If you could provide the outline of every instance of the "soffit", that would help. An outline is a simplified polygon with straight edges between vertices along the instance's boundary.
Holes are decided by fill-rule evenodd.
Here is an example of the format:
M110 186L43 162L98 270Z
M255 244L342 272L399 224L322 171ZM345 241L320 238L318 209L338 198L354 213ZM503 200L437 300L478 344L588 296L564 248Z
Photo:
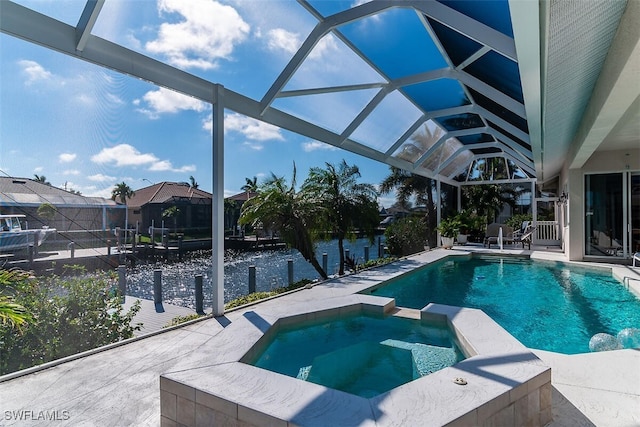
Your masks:
M538 148L541 152L541 160L536 169L543 172L538 178L543 180L558 174L566 160L572 143L584 119L585 112L593 94L626 6L626 1L595 1L567 0L547 3L546 65L544 76L543 140Z

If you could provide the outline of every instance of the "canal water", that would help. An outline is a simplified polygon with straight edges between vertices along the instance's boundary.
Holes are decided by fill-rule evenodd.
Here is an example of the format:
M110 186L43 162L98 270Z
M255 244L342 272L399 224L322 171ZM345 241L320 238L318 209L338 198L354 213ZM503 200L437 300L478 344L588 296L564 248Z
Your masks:
M248 288L249 266L256 266L256 291L267 291L288 285L288 260L293 259L294 282L304 279L319 279L318 273L300 254L297 250L268 250L256 252L229 252L225 253L224 272L224 303L249 293ZM204 301L205 309L212 306L212 292L211 271L212 265L211 250L193 254L181 262L149 264L141 264L127 272L127 294L136 297L153 300L153 278L155 269L162 269L163 295L163 302L195 309L195 276L199 274L203 275ZM337 240L318 242L316 249L316 254L320 265L322 265L322 254L327 253L328 275L337 274L339 261ZM372 245L368 239L358 239L352 242L344 241L345 251L349 249L349 256L355 256L357 263L364 263L365 247L369 247L369 259L378 258L378 237ZM380 239L384 244L384 235Z

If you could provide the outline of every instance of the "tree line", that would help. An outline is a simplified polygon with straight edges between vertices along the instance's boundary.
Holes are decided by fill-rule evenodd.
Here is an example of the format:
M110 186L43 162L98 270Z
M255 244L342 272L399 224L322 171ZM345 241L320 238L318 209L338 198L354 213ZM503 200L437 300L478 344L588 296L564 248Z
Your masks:
M253 189L256 194L243 204L239 221L243 225L249 224L254 227L275 231L284 242L301 253L304 259L310 263L322 278L326 279L328 275L318 263L315 252L315 245L320 239L336 237L339 251L339 275L345 274L344 239L354 239L358 230L373 241L375 230L379 223L378 193L374 185L358 182L361 175L358 166L348 164L344 160L336 165L327 162L324 168L315 167L310 169L308 176L298 190L297 187L297 171L294 163L292 178L289 182L283 177L273 174L262 183Z
M320 239L333 237L337 239L339 257L339 275L344 274L345 261L344 254L344 240L354 238L357 230L373 241L374 233L380 221L377 197L381 194L387 194L396 190L397 205L409 208L412 200L419 206L424 207L424 212L407 220L408 226L397 226L391 230L410 235L399 237L414 241L413 246L437 246L437 210L435 198L437 181L433 179L390 166L390 172L380 185L379 190L371 184L357 182L361 175L358 167L343 160L338 164L325 163L325 168L314 167L310 169L308 176L298 190L296 183L297 171L294 163L292 178L288 183L284 177L273 174L259 185L256 178L247 178L242 190L255 195L242 204L239 223L276 232L284 242L301 253L305 260L311 264L322 278L327 278L327 274L318 263L315 252L315 245ZM462 200L472 214L479 217L485 224L493 221L505 203L514 207L520 192L510 187L490 184L463 187ZM456 208L450 215L458 213Z

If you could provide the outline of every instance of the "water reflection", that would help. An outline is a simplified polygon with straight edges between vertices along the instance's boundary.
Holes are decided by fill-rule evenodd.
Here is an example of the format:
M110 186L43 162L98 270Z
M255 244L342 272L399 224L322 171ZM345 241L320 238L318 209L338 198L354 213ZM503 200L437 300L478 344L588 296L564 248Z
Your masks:
M224 274L224 303L248 293L248 272L251 265L256 265L256 291L265 291L288 285L288 260L292 258L294 266L294 281L319 278L318 274L310 264L306 262L297 250L270 250L261 252L225 253ZM212 294L211 271L212 265L211 250L192 254L184 261L167 264L163 263L140 265L127 273L127 294L140 298L153 299L153 271L161 268L163 280L163 302L188 307L195 309L194 279L197 274L203 274L204 301L205 309L212 306ZM339 258L336 241L319 242L316 253L320 264L322 265L322 254L327 253L328 275L337 274ZM353 242L345 242L345 250L349 250L351 256L355 256L358 262L364 262L365 247L371 246L369 250L369 259L378 258L377 238L372 246L368 239L358 239ZM384 237L380 238L384 243Z

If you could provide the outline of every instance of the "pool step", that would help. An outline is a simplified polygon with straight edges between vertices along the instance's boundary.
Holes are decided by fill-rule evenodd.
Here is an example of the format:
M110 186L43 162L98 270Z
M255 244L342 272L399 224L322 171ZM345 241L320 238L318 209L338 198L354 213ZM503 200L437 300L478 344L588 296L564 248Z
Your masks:
M380 342L383 345L410 350L413 358L414 369L416 372L417 376L424 376L452 365L460 361L455 349L450 347L442 347L419 343L412 343L390 339Z
M380 342L365 342L349 346L314 358L312 365L301 367L296 377L305 381L310 381L330 387L344 390L346 382L352 382L362 375L374 375L378 378L389 376L384 382L399 385L412 379L416 379L457 363L460 359L454 348L437 346L419 343L414 343L391 339ZM379 369L385 365L394 367L391 372L383 372Z

